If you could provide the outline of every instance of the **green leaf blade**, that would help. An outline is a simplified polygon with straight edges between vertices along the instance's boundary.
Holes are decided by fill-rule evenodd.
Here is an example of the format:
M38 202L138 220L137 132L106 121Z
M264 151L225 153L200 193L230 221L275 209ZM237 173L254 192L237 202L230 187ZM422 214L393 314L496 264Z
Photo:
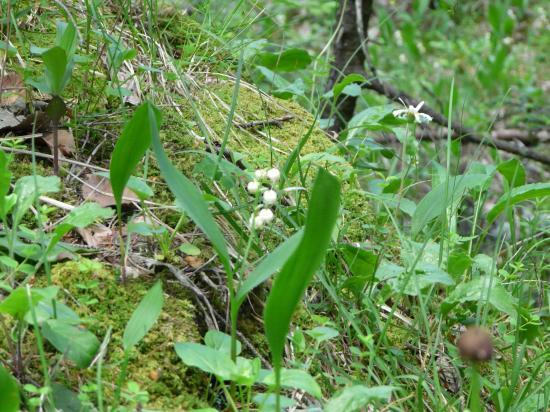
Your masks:
M129 122L126 125L112 152L109 177L116 204L117 210L120 216L121 211L122 199L124 190L134 170L145 154L151 143L152 135L155 131L158 134L157 128L160 123L160 113L150 103L146 102L137 108ZM151 122L150 112L153 112L154 126Z
M289 258L276 278L264 311L265 332L273 358L273 363L276 368L281 366L284 344L289 328L292 315L312 277L323 261L337 217L340 204L340 181L324 169L320 169L314 184L303 237L294 254Z
M148 332L156 322L162 310L164 300L161 281L158 281L147 293L143 298L131 317L125 328L123 336L123 346L125 351L136 345Z

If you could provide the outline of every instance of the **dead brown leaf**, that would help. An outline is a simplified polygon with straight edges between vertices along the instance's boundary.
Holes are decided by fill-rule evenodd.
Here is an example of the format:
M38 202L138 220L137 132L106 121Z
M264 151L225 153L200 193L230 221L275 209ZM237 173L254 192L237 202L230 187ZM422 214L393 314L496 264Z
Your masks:
M200 268L204 263L202 259L196 256L190 256L190 255L184 257L184 261L186 264L190 266L194 269Z
M70 130L62 129L58 129L58 143L59 157L69 156L75 153L76 147L75 141L73 135ZM53 133L47 133L43 135L43 139L49 147L53 155Z
M113 246L113 238L115 234L112 229L104 225L100 224L95 224L84 228L78 228L77 230L80 235L86 244L91 247L100 249L103 248L108 248Z
M3 78L2 83L0 90L0 106L6 107L15 105L19 107L22 103L24 108L25 98L25 89L23 80L19 74L14 72L6 73Z
M109 179L93 174L89 174L85 177L82 189L82 195L85 201L95 201L103 207L113 206L116 204ZM123 193L123 204L128 204L139 201L138 196L130 190L126 188Z

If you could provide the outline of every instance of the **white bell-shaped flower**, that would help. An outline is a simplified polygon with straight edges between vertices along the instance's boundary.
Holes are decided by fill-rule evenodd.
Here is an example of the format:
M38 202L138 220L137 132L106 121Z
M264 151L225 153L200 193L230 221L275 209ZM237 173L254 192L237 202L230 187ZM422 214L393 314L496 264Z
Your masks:
M270 206L275 204L277 200L277 194L275 191L270 189L270 190L265 191L263 194L263 201L266 206Z
M257 180L261 180L265 178L266 176L266 170L264 169L259 169L254 172L255 177Z
M250 181L247 185L247 190L250 194L254 194L257 193L260 188L260 184L258 181L254 180L252 181Z
M264 224L270 223L274 219L274 215L271 209L265 208L259 211L258 217L259 217L263 220Z
M263 227L264 223L264 220L258 215L256 216L251 218L252 222L253 225L255 229L259 229Z
M266 174L268 179L274 184L278 182L280 178L280 173L279 169L275 168L271 168L273 169L269 169Z

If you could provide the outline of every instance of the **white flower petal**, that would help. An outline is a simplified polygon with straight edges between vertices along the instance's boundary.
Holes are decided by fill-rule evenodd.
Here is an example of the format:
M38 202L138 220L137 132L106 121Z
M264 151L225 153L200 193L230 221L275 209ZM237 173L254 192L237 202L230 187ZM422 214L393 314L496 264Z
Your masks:
M277 193L273 190L267 190L267 191L263 193L263 201L266 206L270 206L276 203L277 199Z
M259 180L264 179L266 176L266 170L264 169L259 169L254 172L254 174L256 179Z
M416 116L416 122L420 124L428 123L432 121L432 117L426 114L422 113L418 113Z
M247 190L250 194L254 194L257 193L260 188L260 184L259 182L254 180L255 181L250 181L247 185Z
M260 217L263 221L265 223L269 223L274 219L274 215L271 209L269 209L265 208L259 211L258 217Z
M268 170L266 174L267 178L273 182L274 183L278 182L280 178L280 173L279 169L275 168L271 168L273 169Z

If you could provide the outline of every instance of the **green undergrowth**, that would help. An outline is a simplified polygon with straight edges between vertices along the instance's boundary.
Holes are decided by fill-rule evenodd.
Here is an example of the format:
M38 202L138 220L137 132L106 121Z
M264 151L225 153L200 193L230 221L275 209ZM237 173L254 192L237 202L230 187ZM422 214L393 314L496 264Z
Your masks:
M161 274L164 292L167 297L159 321L132 352L128 368L128 380L137 383L141 390L148 392L150 399L149 408L174 411L205 406L201 399L203 394L201 389L208 384L206 376L189 369L183 365L172 348L175 342L199 341L201 336L196 318L197 313L188 293L182 286ZM84 320L88 329L101 339L106 335L108 329L112 328L103 374L104 389L107 401L112 400L114 386L120 371L120 365L124 357L122 346L122 334L131 314L147 291L154 283L155 279L141 278L137 280L130 280L124 285L118 283L112 270L107 266L95 260L82 259L58 264L52 268L53 285L59 286L65 302ZM66 373L59 373L58 380L68 380L69 385L76 389L83 376L94 379L96 370L77 371L70 367ZM37 279L37 285L46 285L45 278L41 277Z

